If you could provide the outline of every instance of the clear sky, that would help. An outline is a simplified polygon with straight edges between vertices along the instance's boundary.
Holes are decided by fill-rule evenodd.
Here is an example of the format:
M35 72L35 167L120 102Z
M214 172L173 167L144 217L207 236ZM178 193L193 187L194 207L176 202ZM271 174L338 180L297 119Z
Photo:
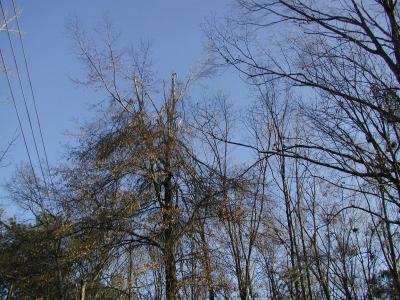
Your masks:
M89 31L101 26L105 15L111 20L114 26L122 35L122 42L127 46L136 44L141 40L150 41L152 48L154 66L160 77L166 77L170 72L175 71L184 77L192 66L201 60L204 50L205 37L201 26L207 17L214 16L218 18L229 14L233 1L229 0L98 0L37 0L15 0L16 5L21 11L20 22L32 80L50 162L53 166L59 161L65 151L63 145L69 142L70 138L65 132L76 132L80 122L87 120L90 116L87 107L98 100L93 92L85 88L76 86L69 78L82 75L82 66L72 53L72 43L67 34L66 25L71 18L77 16ZM0 73L0 148L19 130L17 120L13 110L5 76ZM27 161L27 156L20 136L12 149L6 161L9 165L0 169L0 183L4 183L16 167ZM236 102L241 102L245 94L238 78L230 74L226 74L212 82L212 88L225 90ZM5 55L6 62L12 72L13 67L6 32L0 32L0 46ZM15 72L11 75L20 111L23 112L22 99L18 89ZM5 191L0 190L0 206L10 210L14 209L7 200ZM2 0L4 6L11 12L11 0ZM14 46L19 50L17 35L13 34ZM23 114L25 131L28 132L27 118ZM32 141L28 139L31 149L33 155ZM16 58L21 59L19 51Z

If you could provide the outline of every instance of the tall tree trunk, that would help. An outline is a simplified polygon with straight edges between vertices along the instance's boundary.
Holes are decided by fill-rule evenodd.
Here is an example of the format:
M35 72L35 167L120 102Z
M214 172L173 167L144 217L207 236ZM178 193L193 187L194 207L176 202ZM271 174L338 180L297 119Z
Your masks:
M86 287L87 283L85 282L83 282L81 288L80 300L85 300L86 294Z
M169 174L164 184L165 191L164 198L164 202L165 204L163 212L163 219L165 228L164 231L164 256L165 270L166 292L166 300L174 300L176 293L176 276L175 253L175 246L173 230L173 205L172 180L172 176Z
M171 94L167 104L167 121L166 125L167 133L164 137L165 141L165 155L164 170L166 177L163 183L164 191L163 223L164 227L164 254L165 270L166 292L166 300L174 300L177 292L176 267L175 256L175 241L174 228L175 224L174 215L174 209L173 200L174 194L172 166L172 159L174 144L174 140L173 135L175 130L176 104L177 99L176 96L176 74L172 73L171 90Z
M209 296L209 300L213 300L215 299L215 295L214 288L212 283L211 266L211 262L209 252L209 248L206 240L204 224L200 221L199 224L199 231L202 245L201 247L203 254L203 262L208 291Z

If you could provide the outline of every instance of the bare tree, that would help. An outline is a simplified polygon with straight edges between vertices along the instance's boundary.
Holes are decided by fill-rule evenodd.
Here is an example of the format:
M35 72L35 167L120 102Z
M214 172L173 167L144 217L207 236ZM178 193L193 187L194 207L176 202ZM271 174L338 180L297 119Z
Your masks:
M364 201L353 203L344 203L342 211L355 209L365 212L385 227L381 237L381 254L392 277L398 294L400 290L398 263L398 244L395 238L398 227L399 190L398 154L399 144L397 106L399 99L399 14L397 1L343 1L328 3L321 1L268 1L245 0L237 2L242 12L239 21L228 20L229 26L213 25L209 37L211 48L223 59L221 63L234 66L255 86L263 86L269 81L280 80L283 86L290 87L306 100L299 102L299 110L306 129L313 133L299 138L292 135L282 136L282 142L274 148L265 150L260 147L252 147L267 156L276 155L304 160L337 172L343 176L339 186L348 191L359 192ZM285 25L288 30L286 35L276 35L273 29ZM259 37L271 41L266 44L255 38L256 28L259 33Z
M77 45L77 54L87 68L87 78L79 83L104 89L110 101L103 118L87 125L80 140L80 145L71 151L72 165L64 170L66 181L72 194L65 197L64 205L72 216L76 216L83 222L88 221L88 226L114 232L113 247L149 247L160 259L154 262L163 273L163 296L167 299L176 299L185 286L186 278L186 258L190 253L190 248L186 246L187 238L197 220L198 212L210 196L205 193L198 173L205 167L196 157L190 138L189 130L184 117L183 103L186 93L187 83L179 83L176 74L172 74L170 84L163 83L162 96L152 91L153 79L149 70L148 47L142 48L140 56L134 55L127 61L122 52L115 50L117 41L108 26L103 36L105 40L105 49L97 47L87 39L79 26L75 24L71 30ZM128 272L128 294L133 295L133 283L132 272Z

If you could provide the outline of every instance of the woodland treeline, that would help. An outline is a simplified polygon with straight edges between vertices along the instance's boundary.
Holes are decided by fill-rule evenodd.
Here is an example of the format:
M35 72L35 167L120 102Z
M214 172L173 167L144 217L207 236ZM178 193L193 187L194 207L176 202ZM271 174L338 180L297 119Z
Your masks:
M400 211L400 52L399 5L397 0L334 1L282 0L237 0L235 14L225 20L210 20L206 26L209 61L186 79L173 74L165 83L155 80L146 46L130 57L119 49L113 35L106 31L103 45L95 45L77 24L70 31L76 45L76 54L85 67L86 76L80 83L104 92L106 100L99 105L97 117L82 127L73 146L66 150L66 162L51 168L50 175L42 178L27 168L20 169L8 185L11 198L35 216L35 223L22 223L2 217L0 236L0 291L2 299L366 299L399 299ZM239 74L248 85L247 109L238 113L232 101L221 93L200 100L189 97L195 79L226 68Z

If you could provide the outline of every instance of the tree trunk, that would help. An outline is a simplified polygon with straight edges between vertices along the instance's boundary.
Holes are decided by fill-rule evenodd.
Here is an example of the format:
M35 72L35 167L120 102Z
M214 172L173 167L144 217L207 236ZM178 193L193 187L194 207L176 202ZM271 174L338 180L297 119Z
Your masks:
M86 287L87 283L85 282L84 281L81 287L81 291L80 300L85 300L86 294Z
M165 270L166 292L166 300L174 300L176 293L176 276L175 253L175 245L173 227L173 204L172 181L172 177L170 173L166 179L164 183L164 202L163 219L165 228L164 231L164 254Z

